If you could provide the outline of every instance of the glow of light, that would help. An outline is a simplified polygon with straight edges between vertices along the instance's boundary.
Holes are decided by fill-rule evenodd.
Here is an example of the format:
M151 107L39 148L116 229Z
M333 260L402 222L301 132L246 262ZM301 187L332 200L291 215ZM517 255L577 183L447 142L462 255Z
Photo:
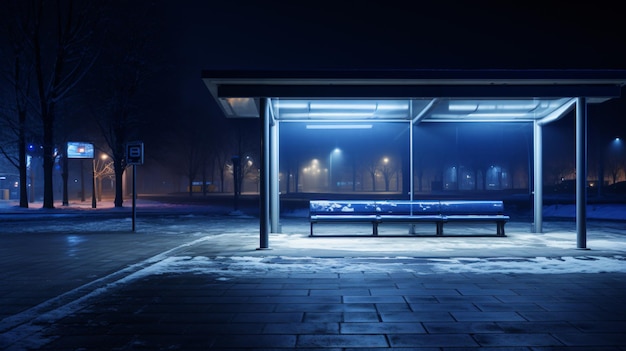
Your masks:
M335 102L337 103L329 102L318 103L313 101L310 105L311 110L318 109L338 109L361 110L367 110L374 111L377 107L377 103L373 103L365 102L357 103Z
M449 111L468 112L474 111L479 107L475 104L469 103L460 103L454 104L450 103L448 107Z
M611 142L613 148L617 149L621 147L622 146L622 142L620 138L619 137L615 137L615 138L612 143Z
M276 108L283 109L308 109L309 107L308 103L305 102L289 101L274 100L274 105Z
M448 111L466 112L477 111L496 111L507 110L530 111L535 109L540 106L546 108L550 107L550 102L543 101L541 102L530 100L507 100L499 101L481 102L462 100L449 102Z
M530 114L526 113L499 113L493 112L495 113L472 113L468 114L468 117L488 118L499 117L504 117L515 118L526 117Z
M373 125L369 124L314 124L310 125L306 125L306 129L371 129Z
M224 100L228 107L230 107L230 112L234 112L234 114L240 117L258 117L258 113L256 103L253 98L227 98Z

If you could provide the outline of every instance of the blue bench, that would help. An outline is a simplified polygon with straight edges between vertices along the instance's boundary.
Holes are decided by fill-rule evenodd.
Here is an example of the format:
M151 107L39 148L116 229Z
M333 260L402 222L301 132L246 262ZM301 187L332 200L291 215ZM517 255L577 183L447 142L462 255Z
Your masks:
M462 200L450 201L424 200L376 201L342 200L338 201L320 200L311 200L309 208L310 236L313 236L313 228L315 223L339 223L343 222L368 223L372 224L372 235L377 236L379 225L385 223L404 223L413 224L427 222L433 222L436 226L436 235L440 236L444 234L444 224L448 222L495 222L497 227L497 236L505 236L504 225L510 219L504 212L504 206L502 201L466 201Z
M461 201L440 201L441 212L445 222L495 222L497 226L497 236L505 236L504 226L510 217L504 214L504 206L502 201Z
M441 213L440 201L385 201L378 203L379 213L379 223L405 223L414 224L420 222L432 222L436 224L436 235L443 235L443 228L444 218Z
M309 211L310 229L310 236L313 236L313 227L314 223L342 222L365 223L371 223L373 227L372 230L373 235L378 235L378 209L374 201L327 201L320 200L316 201L310 201Z

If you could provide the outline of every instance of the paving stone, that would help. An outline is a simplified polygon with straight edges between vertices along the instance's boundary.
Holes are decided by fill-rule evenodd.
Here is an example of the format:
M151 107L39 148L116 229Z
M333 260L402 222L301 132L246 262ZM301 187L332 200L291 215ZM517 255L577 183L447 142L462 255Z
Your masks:
M389 345L384 335L300 335L298 338L297 347L305 348L316 347L338 347L342 348L359 347L366 347L370 348L379 347L388 347Z
M452 323L448 322L424 322L423 325L426 331L430 334L464 334L487 333L503 333L506 331L498 323L492 322L456 322Z
M380 313L381 319L385 322L418 322L441 321L448 321L453 322L454 320L450 313L446 312L433 311L433 312L426 311L424 312L390 312Z
M379 259L360 257L332 258L344 266L375 264L380 269L384 262L395 262L402 270L383 272L304 272L267 270L248 273L228 268L237 259L219 255L204 257L213 247L209 244L189 247L168 257L179 255L201 258L222 268L219 272L194 271L138 275L124 275L88 290L92 295L83 293L48 308L34 311L35 320L23 311L101 277L158 254L189 236L168 234L167 239L152 233L143 233L130 240L126 237L106 234L89 248L93 256L85 255L78 260L65 261L50 257L37 257L32 266L23 262L25 257L13 254L12 259L0 257L0 337L0 349L6 346L7 351L40 350L105 350L162 349L203 350L217 349L240 350L291 350L301 348L311 351L385 350L456 351L466 350L513 351L626 351L626 303L626 273L525 274L433 272L426 258L399 257ZM264 258L272 268L288 266L290 258L269 256ZM43 242L50 243L50 251L65 249L64 236L58 235L56 244L46 236ZM530 260L524 257L487 259L505 265L512 260ZM323 258L305 257L304 261L312 267ZM459 265L478 261L468 256ZM41 288L33 289L33 280L38 280ZM156 240L148 247L139 242L152 240ZM8 274L7 267L20 273ZM25 318L17 324L11 318ZM258 252L246 253L261 255L271 251ZM23 260L17 265L10 260Z
M474 338L480 345L488 347L497 346L501 347L522 346L530 347L539 346L559 346L564 344L550 334L541 333L523 334L507 334L491 333L489 334L477 334L473 335Z
M465 312L451 311L450 313L454 318L455 320L462 321L525 321L525 319L516 312Z
M211 348L258 348L256 347L265 348L294 348L296 345L296 335L284 334L241 334L234 337L231 335L220 335L216 336L214 341L211 346Z
M305 334L339 334L340 323L324 322L316 322L312 320L307 320L305 315L305 320L301 323L269 323L264 326L263 331L264 334L292 334L296 335ZM338 319L342 319L340 315Z
M349 322L347 323L341 323L340 326L342 334L400 334L427 333L423 326L419 323L382 322L366 323L361 322L357 323Z
M473 347L480 346L470 335L464 334L392 334L388 336L389 340L392 347Z
M623 332L619 333L555 333L554 337L559 340L565 345L572 346L587 346L591 347L596 346L608 346L617 345L626 346L626 333Z

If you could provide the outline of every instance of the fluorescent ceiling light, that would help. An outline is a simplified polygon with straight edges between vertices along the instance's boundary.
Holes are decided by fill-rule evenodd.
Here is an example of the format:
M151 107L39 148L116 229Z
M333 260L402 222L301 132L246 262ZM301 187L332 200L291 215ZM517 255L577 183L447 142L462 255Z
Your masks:
M520 118L524 117L533 118L535 114L527 113L499 113L495 112L493 113L472 113L467 115L467 117L491 118Z
M477 108L477 104L466 103L462 104L460 103L454 104L450 103L449 106L449 111L453 111L466 112L475 111Z
M332 117L344 117L348 118L353 117L359 117L363 118L372 117L374 113L374 112L369 113L359 112L310 112L308 116L312 118L317 117L327 118Z
M375 110L377 106L375 103L345 103L341 102L333 103L323 103L311 102L310 106L311 110L320 109L338 109L361 110Z
M449 111L467 112L474 111L483 111L506 110L519 110L528 111L533 110L540 106L540 102L535 100L508 100L500 101L496 100L486 101L476 101L460 100L458 101L450 101L448 107Z
M369 124L313 124L309 125L306 125L306 129L371 129L373 125Z
M285 109L308 109L310 105L306 102L296 101L289 101L273 100L273 103L276 108Z

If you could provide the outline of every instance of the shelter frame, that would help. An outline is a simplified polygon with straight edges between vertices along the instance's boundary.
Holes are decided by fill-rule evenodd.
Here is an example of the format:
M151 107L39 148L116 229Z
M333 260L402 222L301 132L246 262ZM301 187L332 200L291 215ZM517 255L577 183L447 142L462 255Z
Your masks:
M269 249L269 233L280 233L279 209L279 123L286 120L331 123L354 123L361 120L332 117L348 110L338 108L350 103L376 105L397 101L407 101L406 108L409 112L400 119L409 123L410 200L414 194L413 173L413 130L415 125L424 122L531 122L533 127L533 215L532 232L543 232L542 208L543 204L542 127L575 109L576 131L576 248L587 249L586 216L587 194L587 104L604 102L621 96L621 89L626 83L626 71L622 70L405 70L262 71L207 70L202 72L202 78L213 97L226 116L232 118L259 118L261 125L260 226L259 249ZM398 121L398 115L375 112L367 117L367 123ZM335 108L333 114L316 119L324 110L315 111L314 102L326 102L326 107ZM291 101L292 109L281 106L281 101ZM388 104L381 111L393 112L394 106ZM397 105L396 109L405 109L404 102ZM364 105L355 105L361 112Z

